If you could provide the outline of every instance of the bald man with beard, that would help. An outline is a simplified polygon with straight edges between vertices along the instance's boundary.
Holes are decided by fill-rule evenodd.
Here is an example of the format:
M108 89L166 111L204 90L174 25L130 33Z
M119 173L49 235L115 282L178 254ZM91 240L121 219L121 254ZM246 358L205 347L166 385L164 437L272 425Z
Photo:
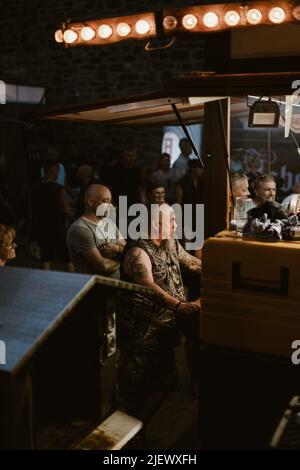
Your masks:
M187 253L174 237L176 226L174 210L166 204L160 205L156 204L149 210L148 233L142 238L130 241L124 251L121 269L121 275L122 279L153 288L153 294L149 296L136 292L123 292L118 325L120 354L119 373L119 386L127 411L146 423L164 400L176 380L176 369L174 353L174 348L178 343L180 336L177 319L187 316L198 318L200 309L199 302L187 302L180 269L184 267L200 275L201 271L201 261Z
M84 201L85 207L83 215L76 220L69 228L67 236L67 241L70 254L76 272L91 274L98 274L119 279L120 275L119 270L121 256L126 243L112 219L108 217L111 204L111 192L106 186L95 184L89 187L86 192Z

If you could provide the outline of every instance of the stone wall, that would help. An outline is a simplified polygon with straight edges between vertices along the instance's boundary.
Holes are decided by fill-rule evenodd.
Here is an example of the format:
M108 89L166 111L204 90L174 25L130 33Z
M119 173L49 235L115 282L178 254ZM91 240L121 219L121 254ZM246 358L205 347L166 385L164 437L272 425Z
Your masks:
M96 16L113 16L149 10L158 10L167 5L185 5L184 1L165 2L157 0L150 1L123 0L100 1L91 0L8 0L5 5L1 31L1 60L0 64L1 78L6 81L46 86L47 103L53 105L104 98L157 89L161 85L161 81L169 77L202 68L202 41L199 37L179 38L171 49L155 52L145 52L143 48L146 41L126 41L108 46L90 47L78 47L66 49L61 45L54 42L53 34L64 19L75 17ZM189 0L189 4L202 3Z
M65 48L54 41L54 32L64 19L69 18L91 16L113 16L160 9L166 6L182 6L187 3L182 0L168 1L120 0L14 0L1 1L4 7L1 12L0 51L0 78L8 83L43 86L46 90L46 103L50 106L78 103L160 89L164 80L195 70L201 70L203 66L203 40L199 37L178 37L175 44L169 49L155 52L144 52L145 41L126 41L108 46ZM147 165L160 153L162 127L105 127L87 124L57 123L50 122L37 125L35 130L26 131L26 141L30 149L39 148L48 143L57 146L64 159L78 159L85 155L97 158L109 159L129 140L137 146L140 156ZM7 140L14 139L15 127L11 133L6 134ZM189 5L198 4L202 2L189 0ZM6 104L6 113L10 110ZM24 111L20 105L20 112Z

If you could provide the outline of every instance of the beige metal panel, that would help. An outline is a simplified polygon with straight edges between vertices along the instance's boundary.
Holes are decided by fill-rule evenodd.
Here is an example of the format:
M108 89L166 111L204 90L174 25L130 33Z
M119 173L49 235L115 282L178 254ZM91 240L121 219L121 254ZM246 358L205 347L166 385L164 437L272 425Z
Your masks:
M271 28L267 26L256 27L255 29L235 30L231 32L231 56L233 59L246 58L267 57L300 56L300 42L295 38L298 38L300 33L300 25L296 24L285 24L287 25L273 26Z
M299 274L300 242L281 242L275 243L245 240L226 237L211 238L206 241L203 248L202 271L202 291L201 338L207 343L226 347L286 357L291 355L291 345L294 340L300 337L300 278ZM238 262L239 270L236 278L235 266Z

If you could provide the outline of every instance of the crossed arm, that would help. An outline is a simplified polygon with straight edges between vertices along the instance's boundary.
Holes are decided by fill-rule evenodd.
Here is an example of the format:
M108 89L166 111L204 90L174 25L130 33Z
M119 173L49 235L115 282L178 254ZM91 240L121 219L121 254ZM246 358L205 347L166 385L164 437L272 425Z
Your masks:
M122 253L126 244L126 242L123 238L119 238L116 243L108 243L103 246L100 250L102 256L115 260L120 260L122 256Z
M102 255L99 250L95 247L85 252L83 255L96 274L110 274L116 271L119 267L119 261L113 260L103 256Z

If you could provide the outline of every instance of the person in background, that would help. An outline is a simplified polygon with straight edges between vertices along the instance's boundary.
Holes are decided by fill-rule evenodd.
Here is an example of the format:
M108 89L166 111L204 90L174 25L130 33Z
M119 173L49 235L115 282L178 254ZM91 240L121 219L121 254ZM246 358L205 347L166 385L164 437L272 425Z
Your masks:
M197 204L204 204L204 188L203 169L199 159L188 160L188 171L186 175L177 182L176 189L176 202L182 205L183 224L184 232L181 242L185 248L190 241L189 231L195 233L200 229L197 226ZM192 328L188 328L185 324L186 349L188 361L192 379L194 391L197 389L196 383L197 371L197 366L195 366L195 359L194 355L196 341L195 334ZM186 267L182 267L181 271L183 282L187 290L189 300L193 300L200 297L200 292L201 286L200 277ZM190 253L201 261L202 253L200 243ZM192 219L187 218L186 204L191 206L191 215Z
M276 182L273 176L269 175L261 175L254 181L253 186L254 195L253 202L255 206L259 206L263 204L268 201L274 202L276 198Z
M243 237L251 236L251 237L255 236L261 239L265 239L266 238L271 241L280 240L283 228L281 220L288 219L288 213L284 206L276 201L276 182L273 176L269 175L262 175L255 180L253 186L255 197L253 200L254 207L247 211L248 218L246 223L243 227Z
M276 207L282 206L275 201L276 197L276 182L273 176L269 175L261 175L255 179L252 186L253 190L254 196L252 200L248 206L247 215L251 210L251 214L254 209L264 205L267 202L272 202L275 208Z
M150 204L161 204L166 203L166 191L164 186L163 185L162 187L160 183L154 183L148 188L147 195L147 200L148 198Z
M190 160L190 156L192 152L192 148L190 143L188 139L187 138L183 138L179 140L179 145L181 152L179 156L175 161L173 164L172 168L176 170L177 176L178 180L179 179L185 176L189 169L188 164Z
M236 148L232 150L230 162L231 172L234 173L240 173L242 174L247 172L247 165L245 152L244 148Z
M65 264L65 269L70 272L73 272L73 266L70 260L66 243L66 229L67 221L71 223L74 217L65 188L56 182L59 170L59 164L54 161L48 161L45 166L45 179L34 188L32 194L32 234L34 238L38 243L40 247L43 269L51 270L53 258L55 254L58 256L59 260Z
M69 228L67 235L67 241L70 254L76 272L88 274L98 274L119 279L120 275L119 269L121 256L126 243L113 220L108 217L112 198L110 190L106 186L95 184L87 189L85 195L85 209L83 215L74 222Z
M61 185L61 186L65 186L65 177L66 175L64 165L60 162L59 161L59 154L57 149L52 147L49 147L47 151L46 159L46 163L44 165L41 170L41 178L44 179L45 177L45 166L46 166L48 162L53 162L58 163L58 171L57 178L55 182Z
M245 174L239 173L233 173L231 176L231 182L233 197L233 202L230 197L230 228L236 230L236 229L241 230L242 224L246 224L248 210L254 207L254 204L250 196L248 178Z
M288 217L288 214L284 206L276 201L276 182L273 176L269 175L262 175L255 180L253 186L255 193L255 197L253 200L253 208L247 212L253 218L258 218L266 214L273 219L284 219Z
M111 187L114 200L117 204L119 196L127 196L127 201L128 207L133 204L143 202L144 198L144 192L142 174L140 169L137 165L137 153L135 148L128 147L125 148L117 165L113 167L107 168L105 175L105 181L108 186Z
M167 203L172 204L175 202L175 187L178 180L177 172L175 168L171 168L171 156L167 153L162 153L159 159L159 169L152 174L152 183L160 187L165 187L165 198Z
M16 233L13 227L6 225L0 224L0 267L2 267L10 260L16 257L16 251L17 244L16 246L15 239Z
M188 171L186 175L177 182L176 189L176 202L180 204L200 204L204 203L204 190L203 169L199 159L189 160L188 165Z
M300 183L298 182L299 183L295 183L291 189L292 192L286 197L284 199L282 202L282 204L289 213L295 213L293 212L291 212L291 208L290 206L293 199L296 197L300 198ZM295 209L294 207L293 209L297 215L298 214L300 213L300 202Z
M250 197L249 186L248 178L245 174L235 173L231 176L231 181L234 199L238 197L242 197L246 198Z
M197 209L197 204L204 204L204 190L203 169L199 159L195 159L188 162L188 173L182 178L178 182L176 186L176 202L182 205L183 213L183 217L185 221L184 225L185 231L196 231ZM192 210L191 214L192 218L191 220L185 220L185 205L192 205ZM201 256L201 246L194 251L194 255L200 258ZM185 238L182 243L185 243Z

